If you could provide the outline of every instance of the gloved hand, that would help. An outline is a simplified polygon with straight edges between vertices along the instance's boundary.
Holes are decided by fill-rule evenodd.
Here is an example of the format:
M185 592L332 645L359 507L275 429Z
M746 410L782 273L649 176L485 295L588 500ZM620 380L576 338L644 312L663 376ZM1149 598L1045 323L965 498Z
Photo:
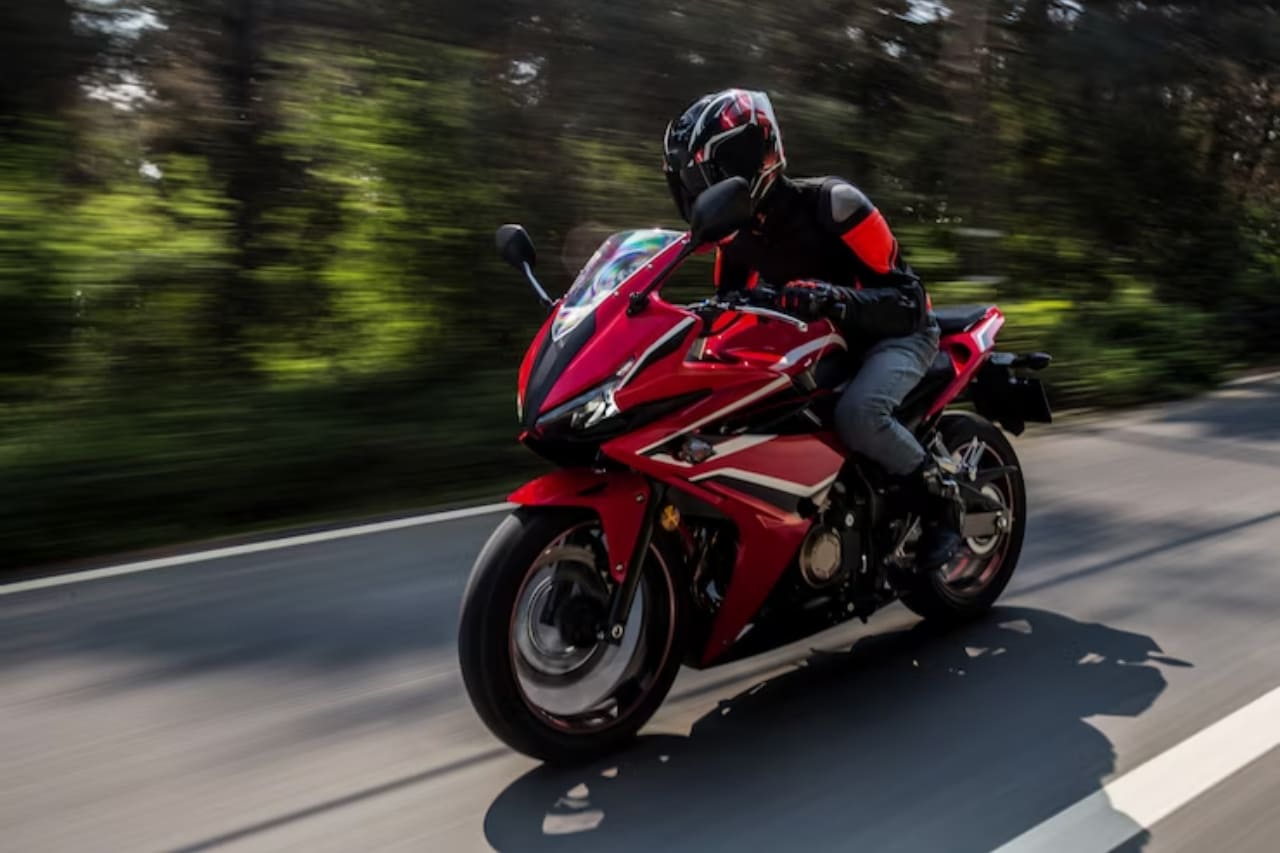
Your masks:
M920 286L854 289L811 280L800 280L789 283L780 294L778 304L781 309L807 320L826 318L835 321L845 334L871 341L913 334L927 322L927 307Z
M836 287L825 282L813 280L797 280L786 285L779 296L778 304L781 309L807 320L822 318L843 318L846 298L844 293L845 289Z

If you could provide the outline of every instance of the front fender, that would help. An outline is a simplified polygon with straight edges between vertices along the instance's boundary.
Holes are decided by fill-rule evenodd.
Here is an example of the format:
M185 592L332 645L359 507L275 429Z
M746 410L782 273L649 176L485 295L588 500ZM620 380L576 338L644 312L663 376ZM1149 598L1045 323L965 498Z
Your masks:
M595 513L600 519L605 537L611 576L619 583L625 578L645 517L646 503L653 498L649 480L637 473L628 471L599 472L587 469L561 469L527 483L509 496L509 502L522 506L583 507Z

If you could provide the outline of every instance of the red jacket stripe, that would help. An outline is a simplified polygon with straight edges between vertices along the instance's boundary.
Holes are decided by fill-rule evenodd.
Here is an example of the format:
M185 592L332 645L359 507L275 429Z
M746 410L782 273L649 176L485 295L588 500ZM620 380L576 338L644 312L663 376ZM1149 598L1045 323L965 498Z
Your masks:
M713 276L713 282L715 287L719 288L725 285L723 274L723 249L717 247L715 258ZM753 289L758 285L759 279L759 273L754 270L748 273L744 283L740 281L730 283L731 288L745 285L746 289Z
M892 270L896 262L898 250L896 241L885 219L879 211L875 210L858 224L844 234L842 239L858 258L877 274L886 274Z

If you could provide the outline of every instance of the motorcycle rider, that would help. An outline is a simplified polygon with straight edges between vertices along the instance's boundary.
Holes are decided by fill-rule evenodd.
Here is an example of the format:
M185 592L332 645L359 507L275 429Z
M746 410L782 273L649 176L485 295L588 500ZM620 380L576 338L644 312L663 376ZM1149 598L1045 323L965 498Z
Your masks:
M760 280L782 286L778 307L808 319L826 317L834 320L863 362L836 404L835 429L846 448L878 462L912 498L922 514L922 535L917 548L917 563L922 570L935 570L948 562L961 542L959 490L940 470L934 458L892 414L927 371L938 351L939 330L921 281L901 257L899 246L882 214L855 185L837 177L798 179L788 177L779 126L768 96L763 92L730 89L698 98L668 125L664 141L664 169L675 203L686 222L697 194L725 178L742 177L749 182L755 207L753 223L717 247L714 276L717 293L754 288Z

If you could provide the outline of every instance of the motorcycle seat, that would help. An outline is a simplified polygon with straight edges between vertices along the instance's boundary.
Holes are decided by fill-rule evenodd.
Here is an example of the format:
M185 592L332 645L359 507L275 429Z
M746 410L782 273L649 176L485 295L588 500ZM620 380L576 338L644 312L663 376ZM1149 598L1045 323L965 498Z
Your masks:
M933 309L933 313L937 320L942 335L954 334L968 330L982 320L992 306L988 305L960 305Z

